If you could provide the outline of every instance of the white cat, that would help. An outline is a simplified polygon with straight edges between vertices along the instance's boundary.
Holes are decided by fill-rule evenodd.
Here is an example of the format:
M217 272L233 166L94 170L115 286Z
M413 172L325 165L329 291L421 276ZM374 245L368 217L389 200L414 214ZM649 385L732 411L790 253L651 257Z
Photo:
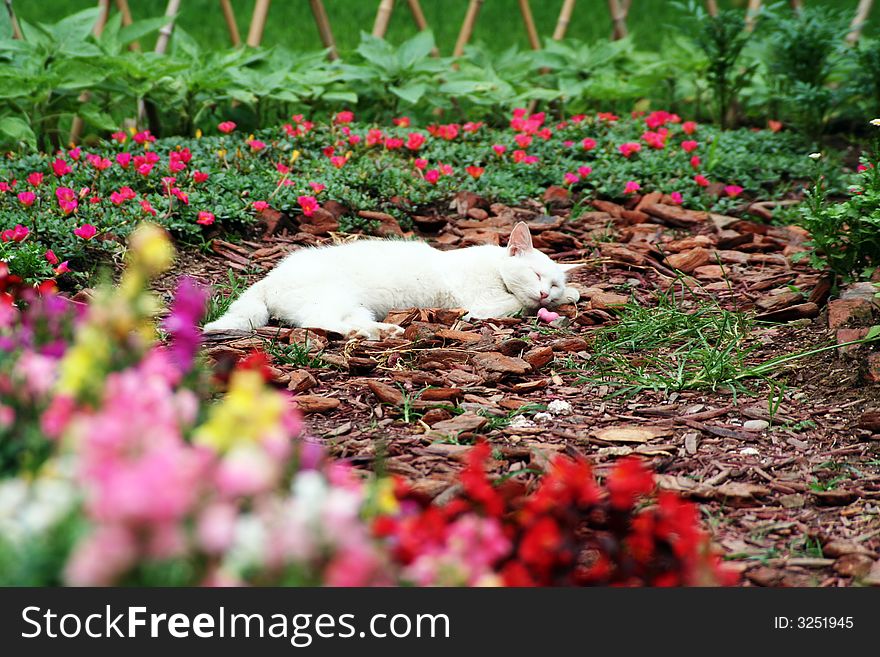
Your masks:
M272 316L289 325L322 329L344 335L352 334L374 339L403 332L398 326L381 322L389 310L412 307L467 308L469 318L501 317L546 306L575 302L579 299L578 290L566 286L565 271L581 265L560 265L533 247L527 224L520 222L512 230L507 248L489 245L446 251L436 250L424 242L362 240L334 246L304 249L293 253L280 262L266 277L246 290L221 318L206 325L205 331L262 328Z

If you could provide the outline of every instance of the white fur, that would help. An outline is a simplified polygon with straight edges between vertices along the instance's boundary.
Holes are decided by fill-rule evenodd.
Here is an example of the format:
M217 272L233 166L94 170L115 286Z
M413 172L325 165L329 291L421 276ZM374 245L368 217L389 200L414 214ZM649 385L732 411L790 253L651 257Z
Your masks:
M357 241L334 246L304 249L291 254L264 278L246 290L221 318L206 325L204 330L249 329L265 326L271 316L289 325L323 329L344 335L354 334L371 338L402 332L400 327L379 321L391 310L411 307L466 308L470 318L500 317L545 306L578 301L578 290L565 287L565 269L534 248L526 225L521 223L514 228L507 248L487 245L441 252L420 241Z

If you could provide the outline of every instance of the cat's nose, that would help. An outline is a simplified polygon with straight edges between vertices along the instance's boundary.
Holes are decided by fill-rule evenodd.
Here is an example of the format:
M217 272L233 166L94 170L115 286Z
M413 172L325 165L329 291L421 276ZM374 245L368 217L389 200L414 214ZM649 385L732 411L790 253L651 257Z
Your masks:
M541 291L540 296L542 300L547 298L550 295L546 292Z

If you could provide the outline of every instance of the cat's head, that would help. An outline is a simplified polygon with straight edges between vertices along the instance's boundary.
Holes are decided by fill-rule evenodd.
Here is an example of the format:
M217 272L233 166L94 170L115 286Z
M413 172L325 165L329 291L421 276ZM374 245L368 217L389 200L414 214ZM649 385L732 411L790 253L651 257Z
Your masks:
M519 222L514 228L510 236L507 249L507 257L503 258L500 268L500 273L506 287L527 309L550 306L561 302L566 286L566 270L579 265L560 265L538 250L533 248L532 239L527 226L524 222Z

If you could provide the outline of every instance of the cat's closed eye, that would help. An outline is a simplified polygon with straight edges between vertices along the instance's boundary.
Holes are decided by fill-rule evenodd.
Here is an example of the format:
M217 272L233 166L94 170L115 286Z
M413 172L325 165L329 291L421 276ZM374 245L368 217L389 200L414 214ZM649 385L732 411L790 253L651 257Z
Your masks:
M536 274L537 279L540 280L541 280L541 275L539 273L535 272Z

